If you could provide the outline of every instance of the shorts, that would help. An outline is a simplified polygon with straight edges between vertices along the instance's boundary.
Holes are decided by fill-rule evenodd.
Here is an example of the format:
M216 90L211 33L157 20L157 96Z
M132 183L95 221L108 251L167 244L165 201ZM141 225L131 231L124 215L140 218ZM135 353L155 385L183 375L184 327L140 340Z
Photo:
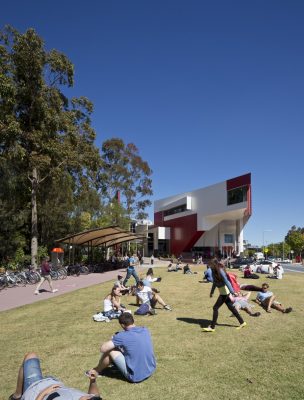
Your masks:
M234 301L233 306L238 308L239 306L242 309L246 308L250 308L251 310L252 306L252 305L246 301L244 300L239 300L235 302Z
M33 358L26 360L23 364L23 372L24 376L23 391L24 393L26 391L28 387L34 383L43 379L42 373L40 365L40 360L37 358Z
M113 362L118 369L125 378L130 381L129 373L127 369L125 358L123 354L122 353L119 355L114 359L113 358Z

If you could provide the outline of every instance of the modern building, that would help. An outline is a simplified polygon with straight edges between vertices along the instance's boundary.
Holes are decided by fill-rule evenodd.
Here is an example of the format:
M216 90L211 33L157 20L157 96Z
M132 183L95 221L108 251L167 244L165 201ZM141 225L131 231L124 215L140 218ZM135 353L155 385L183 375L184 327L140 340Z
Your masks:
M244 175L215 184L207 187L157 200L154 204L154 225L149 226L146 254L168 254L177 256L181 254L199 254L205 257L212 256L218 252L226 255L239 254L243 252L243 229L252 213L251 202L251 173Z

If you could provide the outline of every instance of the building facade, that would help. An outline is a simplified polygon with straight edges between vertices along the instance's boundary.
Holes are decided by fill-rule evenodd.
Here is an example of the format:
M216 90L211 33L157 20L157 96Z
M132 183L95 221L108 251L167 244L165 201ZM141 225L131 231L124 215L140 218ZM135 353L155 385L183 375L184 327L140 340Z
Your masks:
M243 228L252 214L251 197L251 173L244 175L204 188L172 196L154 202L154 225L149 227L147 252L150 256L153 252L157 254L173 254L177 256L181 254L199 254L205 257L211 257L219 251L225 256L238 255L243 252Z

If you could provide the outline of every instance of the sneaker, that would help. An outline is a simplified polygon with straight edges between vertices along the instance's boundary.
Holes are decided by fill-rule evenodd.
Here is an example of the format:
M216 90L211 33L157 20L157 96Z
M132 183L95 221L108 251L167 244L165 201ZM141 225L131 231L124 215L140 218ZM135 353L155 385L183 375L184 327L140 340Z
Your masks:
M54 293L58 292L58 289L54 289L53 291L52 289L52 293Z
M14 393L10 395L8 399L9 400L21 400L21 397L23 396L17 397L16 396L15 398Z
M257 317L261 315L261 313L259 312L254 312L256 313L250 315L253 317Z
M149 314L152 315L156 315L156 313L155 309L151 308L149 311Z
M39 295L41 293L39 291L35 291L34 293L35 295Z
M247 326L247 323L245 322L243 322L240 326L235 329L238 330L239 330Z
M284 313L290 313L292 311L292 307L289 307L285 309Z
M210 326L207 327L202 329L204 333L205 332L215 332L215 328L213 328Z
M169 305L165 305L164 308L165 309L169 311L172 311L172 309Z

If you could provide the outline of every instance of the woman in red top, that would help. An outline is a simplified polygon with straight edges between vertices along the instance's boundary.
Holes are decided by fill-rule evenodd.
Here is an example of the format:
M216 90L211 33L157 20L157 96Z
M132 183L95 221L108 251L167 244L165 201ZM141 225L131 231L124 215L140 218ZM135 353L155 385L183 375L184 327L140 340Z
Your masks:
M51 268L49 264L49 257L45 257L41 265L41 279L37 286L35 291L35 295L39 295L40 294L39 290L44 281L47 280L48 282L52 293L54 293L58 291L58 289L54 289L53 287L51 278L50 273Z

